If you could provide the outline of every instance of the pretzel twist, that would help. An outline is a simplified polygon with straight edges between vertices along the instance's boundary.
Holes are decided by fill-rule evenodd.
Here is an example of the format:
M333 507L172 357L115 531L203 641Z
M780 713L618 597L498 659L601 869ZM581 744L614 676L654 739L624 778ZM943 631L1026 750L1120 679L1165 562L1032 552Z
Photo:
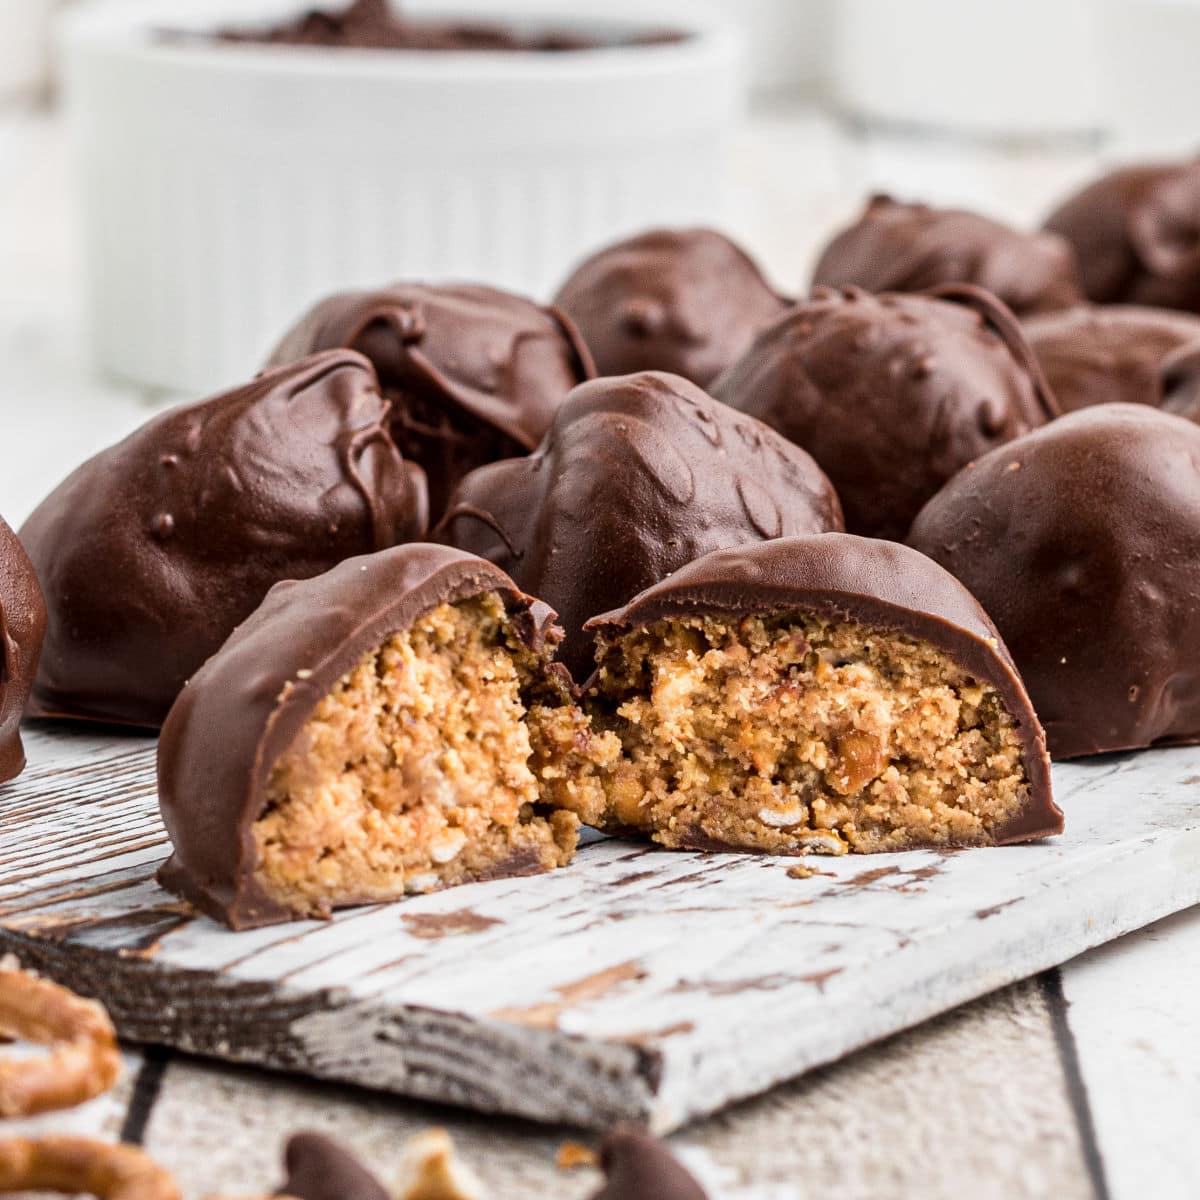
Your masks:
M62 987L11 966L9 961L0 961L0 1038L20 1039L50 1047L51 1053L43 1058L0 1059L0 1117L20 1117L76 1106L109 1090L120 1075L121 1063L114 1029L102 1006L77 996Z
M87 1194L106 1200L180 1200L180 1192L171 1174L136 1148L75 1137L48 1137L39 1139L13 1139L0 1141L0 1194L34 1191L53 1192L71 1196Z

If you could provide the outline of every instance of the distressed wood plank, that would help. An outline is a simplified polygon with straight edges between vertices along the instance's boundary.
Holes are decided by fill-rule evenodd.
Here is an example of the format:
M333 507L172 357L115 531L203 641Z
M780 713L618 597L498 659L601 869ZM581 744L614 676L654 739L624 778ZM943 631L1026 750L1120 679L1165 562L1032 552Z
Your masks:
M0 798L0 944L105 1000L126 1037L497 1112L594 1127L627 1117L666 1131L1200 900L1200 811L1194 803L1200 748L1171 749L1056 767L1057 794L1068 815L1068 835L1039 846L812 861L822 874L800 881L787 875L791 861L730 855L668 853L605 839L586 847L574 867L541 878L493 882L309 922L235 935L187 913L152 881L165 847L153 800L153 747L144 741L40 728L30 738L32 768Z
M1200 1194L1200 1162L1192 1140L1200 1104L1200 1016L1195 999L1200 991L1200 911L1179 914L1094 952L1062 968L1062 985L1068 1005L1067 1017L1098 1142L1102 1169L1112 1200L1191 1200Z
M685 1130L672 1144L704 1181L715 1200L797 1200L828 1195L879 1200L1012 1200L1093 1200L1041 990L1034 982L1014 986ZM389 1183L394 1180L405 1140L433 1124L447 1126L465 1159L481 1174L490 1200L582 1200L596 1192L597 1176L589 1171L562 1173L554 1167L555 1150L573 1131L453 1112L366 1091L305 1082L183 1058L172 1062L147 1133L147 1148L177 1173L185 1195L238 1194L278 1183L281 1145L298 1128L317 1128L347 1142Z

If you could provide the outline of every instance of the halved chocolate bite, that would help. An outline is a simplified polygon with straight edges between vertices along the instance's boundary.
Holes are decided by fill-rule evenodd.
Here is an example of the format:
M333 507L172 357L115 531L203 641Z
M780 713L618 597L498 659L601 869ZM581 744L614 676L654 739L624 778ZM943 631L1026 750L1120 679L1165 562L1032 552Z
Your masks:
M481 559L444 547L416 544L350 560L312 580L277 584L260 607L190 681L168 716L159 746L159 799L175 853L159 874L164 885L235 928L246 928L489 878L537 873L567 863L575 852L577 817L545 807L530 762L530 728L568 697L566 678L549 664L557 634L550 609L520 592L502 571Z
M314 356L206 401L169 410L79 467L34 512L20 532L44 589L50 619L30 714L158 727L185 681L256 607L275 581L315 576L343 559L425 535L428 514L424 473L402 459L388 433L388 408L369 363L358 354L339 351Z
M1105 404L1075 412L978 460L955 477L921 512L911 531L909 543L937 560L965 584L995 620L1023 676L1046 731L1051 756L1058 759L1200 740L1200 427L1187 420L1143 405Z
M436 538L489 559L511 574L519 585L556 608L566 632L562 660L581 683L594 667L594 646L582 627L589 618L616 607L685 564L714 549L784 536L843 529L841 507L831 484L809 455L764 425L717 402L683 378L655 371L588 382L571 393L541 447L531 456L483 467L460 483Z
M1131 304L1200 311L1200 158L1187 161L1137 164L1110 171L1069 197L1045 222L1045 229L1063 236L1075 247L1088 300L1101 304Z
M974 284L992 292L1018 316L1057 310L1080 302L1084 298L1073 246L1063 238L1053 233L1027 233L973 212L900 202L884 194L871 197L857 222L840 232L825 248L814 271L813 285L833 287L858 286L872 292L918 292L949 283Z
M843 505L847 530L865 535L902 540L920 507L963 465L990 449L1043 424L1058 411L1015 319L993 296L977 288L952 285L932 295L870 294L854 287L836 291L821 289L762 331L740 361L713 386L716 398L758 419L810 453L832 481Z
M1022 328L1063 414L1099 404L1120 402L1156 405L1161 401L1160 374L1168 357L1180 348L1200 340L1200 317L1172 310L1122 305L1102 306L1082 305L1026 321Z
M391 406L391 432L402 454L427 472L432 521L439 519L449 494L462 476L483 464L527 453L539 444L570 388L596 374L591 358L574 326L559 312L512 293L477 285L439 285L397 284L380 290L335 294L317 304L283 339L270 358L275 366L323 350L344 346L361 352L372 362Z
M17 536L4 520L0 518L0 784L14 778L24 769L25 757L20 735L20 722L34 682L46 627L46 609L41 589L32 563Z
M598 671L584 695L595 750L604 736L619 740L619 751L569 760L567 730L539 729L549 797L604 830L643 833L666 847L751 850L777 854L869 852L936 846L994 845L1035 839L1061 832L1063 817L1052 801L1044 736L1023 685L993 625L963 586L930 559L898 544L835 533L778 540L709 554L641 594L627 606L589 623L599 640Z
M742 355L758 331L784 311L789 303L770 286L753 260L734 242L715 230L701 229L654 229L602 249L576 267L556 296L555 303L577 324L602 375L615 376L653 370L675 373L705 388Z

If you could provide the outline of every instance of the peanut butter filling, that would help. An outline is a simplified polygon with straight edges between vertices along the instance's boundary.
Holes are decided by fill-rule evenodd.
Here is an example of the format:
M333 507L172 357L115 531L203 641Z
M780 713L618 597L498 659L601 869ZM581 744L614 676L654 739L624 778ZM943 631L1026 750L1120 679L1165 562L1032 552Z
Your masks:
M367 654L322 699L294 741L272 768L264 811L254 825L258 881L275 900L296 912L321 917L340 904L381 901L501 874L530 873L565 864L573 856L579 822L572 813L539 809L539 785L531 769L526 697L538 670L536 656L515 636L502 599L494 593L435 608Z
M1029 791L1018 730L993 687L974 678L935 646L907 636L801 614L734 619L698 616L667 620L607 640L598 683L589 702L590 724L564 710L534 729L535 765L547 797L600 828L642 831L664 846L722 845L777 853L890 851L918 845L985 844L1028 803Z
M718 845L774 853L877 852L920 846L987 844L1029 801L1020 734L993 686L972 677L944 651L907 635L798 614L729 618L686 616L605 638L600 675L582 708L545 688L538 658L515 634L501 597L489 594L432 610L367 654L326 695L271 772L266 809L254 825L258 881L273 898L300 914L325 915L340 904L380 901L497 875L540 872L571 861L580 820L605 830L642 832L666 847Z

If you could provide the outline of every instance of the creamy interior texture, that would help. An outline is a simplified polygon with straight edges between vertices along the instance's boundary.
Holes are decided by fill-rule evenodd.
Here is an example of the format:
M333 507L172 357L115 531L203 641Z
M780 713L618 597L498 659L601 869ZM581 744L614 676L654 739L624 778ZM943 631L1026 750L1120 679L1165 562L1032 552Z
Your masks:
M608 642L587 723L564 715L534 732L537 767L546 795L599 828L640 830L665 846L718 844L779 853L895 850L917 845L984 844L1027 803L1029 792L1018 731L993 687L970 676L943 651L911 637L797 613L732 619L692 615L630 632Z
M274 899L298 913L323 916L339 904L385 900L497 874L547 869L568 862L574 851L579 820L567 811L547 813L538 808L539 786L531 769L525 692L534 682L538 662L512 631L503 600L494 593L460 603L441 605L363 656L320 703L270 774L266 808L254 826L258 880Z

